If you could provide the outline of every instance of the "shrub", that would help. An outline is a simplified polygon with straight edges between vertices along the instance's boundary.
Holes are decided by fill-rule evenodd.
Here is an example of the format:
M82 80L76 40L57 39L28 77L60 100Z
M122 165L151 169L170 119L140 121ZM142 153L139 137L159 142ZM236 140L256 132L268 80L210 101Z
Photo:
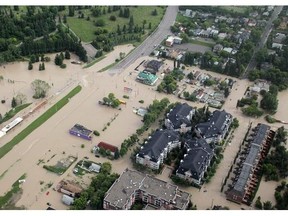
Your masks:
M96 136L100 136L100 133L96 130L94 130L93 134Z
M62 64L61 66L60 64L60 68L65 69L66 68L66 64Z
M123 95L123 98L128 99L129 99L129 96L127 95Z
M84 148L86 146L83 144L81 144L81 148Z
M139 103L143 104L144 102L144 100L139 100Z
M116 21L116 16L112 15L111 15L109 19L112 21Z

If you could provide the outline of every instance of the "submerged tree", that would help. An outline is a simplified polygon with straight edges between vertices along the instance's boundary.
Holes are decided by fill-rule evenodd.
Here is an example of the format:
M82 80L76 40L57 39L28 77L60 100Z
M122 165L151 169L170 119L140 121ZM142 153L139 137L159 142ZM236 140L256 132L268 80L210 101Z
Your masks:
M35 80L31 83L31 87L34 91L33 99L34 98L36 99L43 98L45 97L47 93L50 88L50 86L47 82L37 79Z

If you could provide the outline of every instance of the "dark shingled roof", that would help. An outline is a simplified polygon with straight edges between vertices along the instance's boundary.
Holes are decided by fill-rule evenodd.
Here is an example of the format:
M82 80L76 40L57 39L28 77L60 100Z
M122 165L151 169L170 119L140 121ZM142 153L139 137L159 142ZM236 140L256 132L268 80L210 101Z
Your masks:
M212 115L208 122L200 123L196 126L200 131L202 135L203 135L207 138L211 137L215 137L222 133L223 130L225 126L225 124L224 124L227 118L231 118L232 116L224 110L223 111L215 110Z
M146 66L148 68L150 68L157 72L159 69L163 64L163 62L162 61L152 60L148 62Z
M257 157L260 151L261 146L265 140L267 132L269 132L271 128L267 125L262 124L258 124L257 128L258 128L255 132L254 138L251 142L251 147L243 165L241 172L237 181L233 189L231 190L234 192L236 191L243 196L245 192L245 187L251 173L251 168L255 165Z
M192 175L193 178L198 179L203 171L204 171L205 167L208 163L208 162L213 156L213 151L204 139L192 139L194 140L190 140L184 145L188 148L188 152L184 157L183 161L181 161L180 165L177 171L177 173L179 173L185 175L185 172L190 171Z
M187 117L193 108L186 103L182 103L184 104L177 104L171 112L167 114L167 117L173 125L174 127L174 129L178 129L184 122L187 126L191 126L191 121L188 120Z
M144 158L145 155L148 155L151 159L153 161L157 162L160 155L168 144L168 142L171 142L179 140L179 136L178 133L172 130L160 130L154 132L151 137L148 141L147 144L145 144L138 154L138 156Z

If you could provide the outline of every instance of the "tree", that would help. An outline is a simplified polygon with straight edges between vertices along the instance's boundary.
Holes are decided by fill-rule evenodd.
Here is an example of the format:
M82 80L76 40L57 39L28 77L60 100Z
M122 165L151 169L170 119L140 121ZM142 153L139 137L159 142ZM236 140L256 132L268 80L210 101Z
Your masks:
M63 19L63 23L67 23L67 18L66 14L64 14Z
M14 108L18 105L17 104L15 97L12 98L11 107Z
M101 167L101 171L100 172L104 174L110 174L112 169L112 167L111 163L107 162L103 162L105 163L102 163Z
M114 154L114 159L118 159L120 157L119 150L117 149Z
M190 72L187 76L187 77L189 80L193 80L194 78L194 76L192 72Z
M81 193L80 197L74 200L74 202L70 209L73 210L85 210L87 205L88 197L88 193L86 192L82 192L84 193Z
M71 57L70 58L70 53L67 49L65 52L65 59L70 59Z
M59 66L62 65L63 61L61 57L57 54L56 54L54 62L55 62L55 64Z
M42 62L42 70L45 70L45 64L46 63Z
M149 24L148 29L152 29L152 25L150 21Z
M33 65L31 61L29 61L28 70L32 70L33 69Z
M43 70L42 69L42 64L40 62L39 67L39 71Z
M258 209L262 210L263 206L262 208L261 198L262 197L258 196L256 202L255 203L255 207Z
M96 26L101 27L105 26L105 21L102 19L98 19L95 23Z
M151 14L153 16L157 16L158 14L158 13L156 9L154 9Z
M112 21L116 21L116 16L112 15L111 15L109 19Z
M267 201L263 203L263 209L266 210L272 210L273 208L271 201Z
M50 88L50 86L47 82L37 79L35 80L31 83L31 87L34 92L33 98L38 99L40 98L44 98L45 97L47 93Z
M129 24L129 26L133 26L134 24L134 19L132 14L130 17Z
M68 12L69 10L68 15L68 16L73 17L74 15L75 10L74 12L74 6L68 6Z
M20 105L26 103L27 99L27 98L23 93L19 92L18 92L15 98L17 106L18 105Z
M261 108L262 108L268 111L268 112L272 112L273 113L277 111L278 106L278 102L277 95L271 94L270 92L266 92L263 97L263 98L260 103Z

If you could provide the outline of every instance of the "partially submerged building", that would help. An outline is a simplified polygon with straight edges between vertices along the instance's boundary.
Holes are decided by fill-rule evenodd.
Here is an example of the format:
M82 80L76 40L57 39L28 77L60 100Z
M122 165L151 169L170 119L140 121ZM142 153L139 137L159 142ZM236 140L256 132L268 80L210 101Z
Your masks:
M170 111L167 115L165 119L165 125L167 129L178 131L181 133L186 133L187 131L191 130L192 123L191 123L193 115L195 114L195 109L194 109L186 103L181 104L179 103L172 109Z
M159 169L161 164L163 164L164 159L166 158L168 153L173 149L181 146L180 138L178 133L172 130L158 130L153 133L141 148L139 152L136 156L136 163L138 163L148 167L155 170Z
M228 132L229 129L233 119L232 115L228 113L224 110L220 111L219 110L215 110L212 115L208 120L207 122L197 124L195 128L195 130L199 137L203 137L206 141L208 143L217 143L222 141L225 137Z
M83 188L79 185L71 181L67 180L61 180L57 186L56 185L56 190L71 197L79 197L81 193L83 190Z
M185 146L187 150L187 154L185 154L183 159L180 161L180 165L176 171L176 175L181 178L190 182L194 182L196 184L201 184L201 182L204 176L204 174L207 170L214 155L214 151L213 150L210 146L205 140L206 139L200 138L202 139L194 139L188 140L185 144Z
M253 133L251 137L252 138L249 143L249 147L244 155L246 157L243 159L240 158L240 171L236 175L233 183L232 184L232 188L226 192L226 198L229 200L239 204L241 203L250 204L251 200L250 200L252 195L255 191L257 187L257 183L260 181L259 176L260 169L265 158L268 153L269 149L274 137L275 133L274 131L270 130L270 126L263 124L258 124Z
M112 156L114 156L116 151L118 151L118 147L115 146L107 143L105 142L99 142L97 146L99 148L97 149L102 148L107 151L110 151Z
M179 189L178 186L170 184L166 182L151 176L139 172L126 169L121 175L114 183L107 192L103 202L103 208L107 210L129 210L136 200L140 200L147 204L151 207L152 206L156 209L164 209L168 210L172 209L179 210L185 210L190 202L190 194L186 192Z
M87 140L91 140L92 138L92 132L93 134L92 130L90 130L79 124L75 124L69 131L70 134L75 136L80 137Z
M157 83L158 78L157 76L149 72L144 70L145 71L140 72L136 78L136 81L140 82L144 84L152 86L155 85L156 81Z

